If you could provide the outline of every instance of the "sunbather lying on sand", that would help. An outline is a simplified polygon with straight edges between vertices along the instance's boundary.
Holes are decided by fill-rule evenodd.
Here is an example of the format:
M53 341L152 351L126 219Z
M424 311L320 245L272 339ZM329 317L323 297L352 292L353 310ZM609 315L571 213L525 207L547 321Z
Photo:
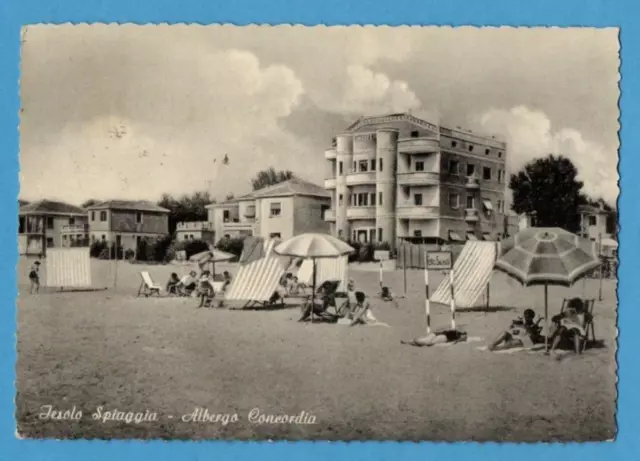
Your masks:
M401 341L402 344L410 345L420 347L425 347L433 346L437 344L465 342L467 339L467 333L459 330L448 329L446 330L441 330L428 334L425 336L408 341Z
M491 351L498 349L509 349L517 347L530 347L544 341L539 324L542 318L535 321L536 313L531 309L525 309L523 318L519 318L513 321L508 330L499 334L490 345L486 348Z

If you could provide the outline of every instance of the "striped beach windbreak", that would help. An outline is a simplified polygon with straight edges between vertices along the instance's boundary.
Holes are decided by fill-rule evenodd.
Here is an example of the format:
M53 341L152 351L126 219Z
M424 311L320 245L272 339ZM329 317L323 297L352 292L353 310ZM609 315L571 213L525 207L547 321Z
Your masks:
M89 248L48 248L45 264L46 276L45 285L51 287L68 288L91 287L91 269Z

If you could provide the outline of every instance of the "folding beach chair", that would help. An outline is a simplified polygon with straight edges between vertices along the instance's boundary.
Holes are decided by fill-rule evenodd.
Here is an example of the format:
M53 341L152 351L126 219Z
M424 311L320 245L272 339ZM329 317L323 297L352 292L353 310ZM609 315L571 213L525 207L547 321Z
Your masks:
M596 340L594 322L594 313L595 299L583 299L583 301L585 308L584 318L582 324L582 326L585 332L584 336L581 335L581 350L584 351L589 341L595 342ZM569 301L569 298L564 298L562 304L560 314L564 313L566 307Z
M301 307L301 312L303 316L302 320L311 315L311 311L315 315L325 315L330 307L334 308L337 317L340 310L337 305L336 300L337 291L342 282L338 280L329 280L322 283L320 287L318 287L315 294L306 297Z
M143 295L147 297L154 294L154 293L159 296L162 289L162 287L154 283L148 271L141 271L140 273L142 280L142 282L139 288L138 296Z

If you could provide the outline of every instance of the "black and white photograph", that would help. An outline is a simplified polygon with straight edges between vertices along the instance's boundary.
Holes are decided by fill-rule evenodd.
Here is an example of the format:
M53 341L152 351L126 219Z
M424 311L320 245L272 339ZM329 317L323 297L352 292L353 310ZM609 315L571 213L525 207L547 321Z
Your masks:
M260 441L327 441L568 442L612 441L616 438L619 96L619 32L618 28L309 26L276 25L32 24L21 30L17 328L16 437L23 439L134 439Z

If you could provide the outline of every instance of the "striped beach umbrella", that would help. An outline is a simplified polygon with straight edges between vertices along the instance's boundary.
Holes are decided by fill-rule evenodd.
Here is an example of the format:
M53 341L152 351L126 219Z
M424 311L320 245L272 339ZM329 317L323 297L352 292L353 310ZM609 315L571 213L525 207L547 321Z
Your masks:
M545 318L547 333L545 337L545 351L548 350L548 335L549 327L548 304L548 285L571 286L578 280L600 265L595 243L580 237L561 228L529 228L500 243L499 256L495 264L495 269L499 270L519 281L523 286L544 285L545 294Z

